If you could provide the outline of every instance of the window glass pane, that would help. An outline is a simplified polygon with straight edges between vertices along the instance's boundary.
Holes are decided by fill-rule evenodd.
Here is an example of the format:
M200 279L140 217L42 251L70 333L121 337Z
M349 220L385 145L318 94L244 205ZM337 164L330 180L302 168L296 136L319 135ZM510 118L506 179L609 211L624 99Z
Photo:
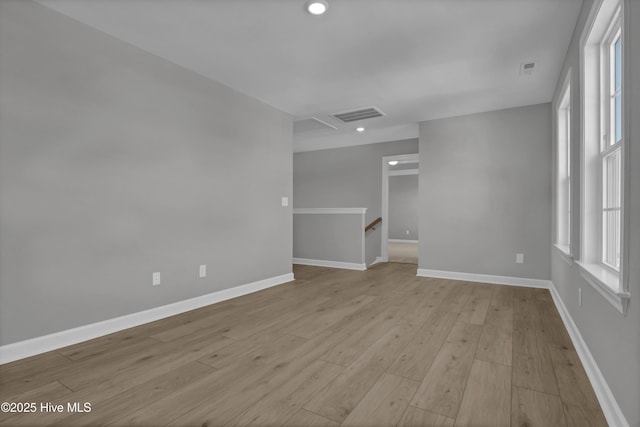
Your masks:
M621 149L620 147L603 158L603 193L602 240L603 244L602 251L602 262L618 270L620 263L620 233L621 179Z
M620 141L622 137L621 132L622 134L622 123L621 125L622 113L621 94L619 91L615 96L614 118L615 122L614 124L615 128L615 138L614 143Z
M621 39L622 38L618 37L615 42L615 63L614 68L615 66L615 90L619 89L621 86Z
M603 248L603 262L613 268L619 269L620 263L620 210L604 211L603 222L604 240L605 244Z
M621 166L621 150L619 148L604 157L603 162L603 208L620 208L621 193L620 190Z

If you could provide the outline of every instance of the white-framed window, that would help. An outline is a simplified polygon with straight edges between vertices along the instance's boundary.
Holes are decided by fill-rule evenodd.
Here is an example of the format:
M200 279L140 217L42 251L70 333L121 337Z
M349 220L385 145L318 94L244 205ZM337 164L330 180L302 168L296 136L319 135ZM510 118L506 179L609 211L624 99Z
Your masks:
M624 15L621 0L595 0L581 39L580 65L581 69L583 97L582 103L581 168L580 184L581 188L581 244L578 264L582 275L592 286L621 312L625 313L629 298L623 252L625 245L624 229L625 205L625 156L628 151L625 146L624 69Z
M603 139L600 152L601 198L601 207L602 223L600 231L601 251L601 263L606 267L618 273L620 266L621 244L621 197L622 175L622 83L621 24L618 10L603 40L601 57L603 73L602 83L602 119Z
M571 69L569 69L565 79L557 102L556 109L557 150L556 157L556 226L555 245L561 252L564 257L570 262L572 254L571 249L571 148L571 128L572 118L571 95Z

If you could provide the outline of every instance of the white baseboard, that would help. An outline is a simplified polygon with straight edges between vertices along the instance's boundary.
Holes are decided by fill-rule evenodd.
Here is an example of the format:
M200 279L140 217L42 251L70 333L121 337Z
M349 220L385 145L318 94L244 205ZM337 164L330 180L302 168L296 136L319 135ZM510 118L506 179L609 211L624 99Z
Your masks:
M388 239L388 242L393 243L414 243L416 244L420 241L416 240L412 240L398 239Z
M39 337L6 345L0 347L0 365L78 343L168 317L226 300L255 292L294 280L293 272L242 285L189 299L111 319L58 332Z
M372 266L379 263L383 262L383 258L381 257L376 257L376 259L370 264L367 266Z
M477 282L504 285L518 286L538 288L545 288L547 289L551 287L551 281L547 280L525 278L506 276L491 275L467 273L446 271L425 269L418 269L417 276L424 277L440 278L465 281Z
M367 269L366 264L362 263L351 263L334 261L322 260L309 259L299 258L293 258L293 264L297 264L304 265L326 267L343 269L356 270L363 271Z
M553 300L568 332L578 355L585 370L603 411L607 421L610 426L621 427L630 427L628 423L607 383L590 351L558 292L554 284L551 283L550 290Z

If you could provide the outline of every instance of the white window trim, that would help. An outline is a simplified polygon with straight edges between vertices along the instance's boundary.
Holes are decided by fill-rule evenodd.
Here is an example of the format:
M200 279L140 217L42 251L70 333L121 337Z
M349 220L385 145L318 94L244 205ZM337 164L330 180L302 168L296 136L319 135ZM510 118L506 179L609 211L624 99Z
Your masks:
M598 198L598 213L600 217L598 221L598 251L599 265L615 275L620 275L619 269L605 261L605 244L603 240L604 230L604 210L603 201L605 192L603 187L604 175L604 160L619 149L621 157L625 132L623 131L621 143L611 143L612 138L615 138L615 126L611 126L613 112L611 106L611 83L613 79L611 67L611 45L622 28L622 4L615 8L606 30L598 52L601 69L600 94L600 132L601 136L598 159L598 186L597 190ZM615 289L620 289L618 281ZM620 241L620 251L622 246ZM607 282L613 284L613 281Z
M571 247L562 245L556 244L553 245L559 255L560 255L561 259L571 266L572 265L574 261L574 257L573 256L570 252L570 248Z
M619 275L614 273L610 270L598 264L589 264L576 261L581 275L587 282L621 313L625 314L627 310L630 297L630 292L616 291L608 284L615 283L619 285Z
M562 215L566 215L572 212L571 205L573 197L571 195L573 186L571 181L569 185L568 206L568 212L560 212L558 191L560 191L560 140L562 131L568 131L568 136L566 143L569 149L565 149L565 156L570 156L571 151L571 137L573 133L571 129L571 124L574 123L571 89L572 81L572 69L570 66L567 71L557 100L555 109L556 117L556 161L555 165L556 169L556 182L555 191L556 207L555 211L556 219L555 223L556 227L554 239L554 246L561 256L561 258L571 266L574 260L572 252L572 241L573 233L571 233L572 220L569 218L564 226L568 228L568 240L566 244L560 242L559 229ZM561 128L560 121L560 116L562 111L568 109L571 118L568 123L565 122L569 129ZM573 163L569 157L566 161L568 168L572 168ZM572 180L571 170L568 170L568 179ZM565 105L565 99L568 95L567 105Z
M586 221L587 210L593 208L586 205L586 199L594 196L588 194L586 187L585 166L588 162L587 153L587 124L591 117L587 107L586 96L588 83L585 70L587 43L597 17L604 3L610 6L612 2L607 0L596 0L592 6L580 39L580 63L581 89L583 97L581 104L581 125L580 134L582 153L580 184L581 204L580 216L581 222L581 248L580 259L576 261L581 275L585 280L622 314L626 314L630 298L629 287L629 236L625 231L630 218L629 205L629 190L630 172L625 162L628 157L628 145L626 139L629 134L631 119L630 115L629 86L624 84L629 73L629 61L623 59L629 57L629 44L623 42L629 38L629 29L625 22L625 5L631 0L621 0L610 13L609 21L613 21L617 9L620 8L620 14L622 33L622 82L622 96L623 114L621 151L622 159L622 176L621 183L622 187L621 232L621 257L619 274L614 273L599 262L591 262L585 261L586 245L594 243L594 237L597 245L596 251L599 259L602 246L600 241L602 233L598 232L593 237L588 229L591 225ZM602 143L601 123L598 123L598 144ZM598 183L597 194L601 195L601 177L597 176ZM602 118L602 101L598 99L597 103L600 116ZM601 81L601 74L604 70L598 69L597 81ZM599 88L597 92L598 98L602 96Z

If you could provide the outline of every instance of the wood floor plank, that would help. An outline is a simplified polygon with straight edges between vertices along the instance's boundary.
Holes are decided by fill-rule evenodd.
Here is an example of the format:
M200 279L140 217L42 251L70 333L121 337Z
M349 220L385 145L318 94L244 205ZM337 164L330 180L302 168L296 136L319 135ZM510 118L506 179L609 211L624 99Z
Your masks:
M262 310L243 316L239 319L227 320L227 330L223 335L227 337L238 340L244 339L252 336L272 326L282 323L293 322L306 314L316 305L324 300L299 301L286 299L277 304L274 304Z
M516 386L550 394L558 394L557 384L549 351L549 347L543 337L541 322L538 312L535 306L535 301L532 297L527 299L528 303L532 306L523 311L525 315L517 316L514 310L513 351L513 381ZM522 299L519 299L517 305L522 304Z
M344 337L328 331L304 342L296 348L286 349L269 365L256 364L252 359L239 359L240 369L237 364L220 369L225 376L214 381L218 387L212 386L209 380L186 393L186 397L190 397L184 405L180 405L181 413L174 413L170 416L164 417L171 420L170 425L178 426L187 425L223 425L231 421L274 390L281 386L306 368L313 360ZM182 406L187 406L186 411Z
M390 328L396 325L398 321L396 317L401 308L393 305L374 317L365 325L353 333L347 336L345 340L336 345L320 357L322 360L339 365L348 366L352 363L365 351L385 334L387 333Z
M303 404L310 400L314 395L342 372L344 368L315 359L311 364L280 387L274 390L233 420L227 427L236 427L252 425L278 425L283 420L287 420L300 410Z
M342 374L329 384L308 403L303 407L313 412L340 423L347 417L363 397L382 375L391 364L399 352L415 334L416 326L404 324L394 327L368 349L351 365L344 370Z
M531 321L536 322L540 321L540 315L538 309L535 290L531 288L521 287L517 287L513 289L514 295L513 301L514 307L514 317Z
M37 411L33 413L0 413L0 425L36 425L50 422L51 418L50 414L43 414L40 410L40 402L50 402L58 404L58 402L66 404L67 401L73 401L70 397L72 393L69 389L58 382L54 381L43 386L38 387L23 393L8 397L0 397L2 402L36 403L36 407Z
M216 335L207 340L200 339L180 341L173 343L161 343L152 339L144 340L145 348L123 354L116 360L97 365L92 363L90 369L84 370L60 377L61 383L75 391L97 386L102 387L111 384L121 387L125 384L130 384L134 381L139 382L146 382L150 376L163 374L181 365L201 358L210 353L219 351L233 341L220 335Z
M411 340L394 361L390 368L386 372L418 381L422 381L433 362L442 345L451 331L457 320L458 315L456 313L442 312L432 312L431 316L417 332L413 340Z
M454 427L455 419L442 416L443 415L436 414L417 408L413 406L409 406L405 412L397 427Z
M457 322L453 327L446 341L442 346L410 405L451 418L455 418L459 408L481 331L481 326L461 322Z
M382 313L388 310L390 316L395 316L399 307L395 306L391 306L388 302L388 298L384 297L376 297L376 300L371 303L364 306L352 313L345 316L328 328L327 331L331 331L335 333L342 334L346 337L358 333L364 328L368 327L371 321L377 317Z
M269 366L257 365L246 360L237 365L214 371L208 374L203 375L185 386L174 390L170 393L135 411L114 419L108 425L118 426L135 425L167 425L170 421L185 415L194 414L198 411L209 411L212 406L235 387L248 387L273 367Z
M28 402L41 401L45 402L55 397L61 397L71 393L72 391L57 381L54 381L18 394L12 395L1 396L2 402Z
M206 331L217 330L221 334L225 332L225 324L228 319L237 316L236 306L228 305L226 310L214 313L216 315L203 315L202 317L192 320L190 319L172 327L163 330L157 331L149 336L160 341L167 342L201 331Z
M573 350L573 344L558 312L553 303L549 302L545 299L538 299L536 305L540 314L542 327L541 330L542 336L545 342L550 345L564 346Z
M475 359L473 363L460 407L456 418L455 427L487 426L498 427L509 427L511 412L511 368L507 366Z
M550 352L561 398L566 407L568 425L574 424L576 420L589 420L585 426L607 426L605 418L595 394L584 369L575 350L567 348L552 346Z
M82 415L76 414L61 419L54 425L67 426L104 425L117 417L134 412L140 408L147 405L172 393L195 380L213 371L211 367L195 362L190 362L172 371L155 377L147 382L131 388L108 399L93 404L91 413ZM82 394L70 395L70 401L77 401L86 397Z
M133 370L127 369L98 379L93 383L77 392L70 394L61 394L56 398L41 400L66 405L68 401L92 403L94 409L101 406L103 402L107 402L121 395L125 395L132 389L154 380L162 380L165 374L169 375L173 371L190 363L203 355L199 352L215 348L220 342L206 340L196 343L182 343L181 351L174 349L159 357L146 360L144 365L136 366ZM58 423L62 426L70 424L70 421L60 422L66 418L67 413L51 413L42 418L42 423L30 421L30 418L24 417L15 422L16 425L52 425ZM87 417L82 414L75 414L73 418L78 418L81 426ZM114 411L119 417L124 414L124 407L119 407ZM201 365L207 371L212 371L212 368ZM86 366L86 360L78 363ZM90 376L93 371L93 367L91 371L86 374Z
M451 312L459 314L463 309L471 297L471 285L466 282L461 282L450 280L446 281L447 286L444 292L445 294L438 306L438 310Z
M302 427L300 426L309 427L336 427L340 424L326 418L303 409L300 409L283 427Z
M59 379L64 385L75 391L79 390L121 372L143 365L148 361L161 356L170 348L169 344L159 342L152 339L148 338L138 342L136 346L131 346L112 351L99 357L88 359L77 364L84 369L61 375Z
M222 347L218 351L211 352L198 360L203 363L216 368L222 368L237 363L238 359L247 359L259 364L268 364L280 357L281 352L290 350L299 346L307 340L293 335L267 334L255 340L251 340L233 341L230 345Z
M168 425L177 427L187 425L226 425L273 392L281 387L308 367L309 362L305 360L290 360L280 362L274 365L265 367L266 369L257 371L254 375L228 385L222 392L216 391L214 395L209 395L207 400L194 408L172 419Z
M566 423L562 403L559 396L542 393L518 387L512 387L512 408L511 427L520 427L524 426L533 427L546 427L551 426L562 427L566 427Z
M440 294L440 292L436 287L435 289L425 292L410 293L406 295L397 303L402 309L400 313L403 321L410 324L421 326L429 319L434 311L438 311L436 308L439 303L437 300L439 297L433 295Z
M558 395L558 391L555 377L553 373L553 366L547 349L543 348L534 355L514 352L513 369L514 376L513 381L514 385L524 388L541 392Z
M490 306L480 338L476 355L476 358L484 361L498 363L510 366L512 365L512 346L513 324L513 309L505 307Z
M415 381L389 374L384 374L370 390L347 417L341 425L342 427L370 426L375 425L394 426L399 422L408 406L418 387L419 383Z
M539 341L539 331L542 327L540 322L516 316L514 311L513 320L513 329L512 342L513 352L529 354L536 354L538 350L538 345L544 345L545 343Z
M70 360L55 352L48 352L37 356L27 358L6 364L0 365L0 393L2 396L20 393L26 391L33 386L41 386L49 383L53 381L56 374L74 365ZM26 387L22 388L18 384L22 384Z
M306 338L310 338L316 335L316 334L329 328L344 317L355 312L375 300L375 297L368 295L361 295L356 297L344 304L336 306L333 301L334 306L327 305L316 310L316 316L308 316L304 319L294 324L289 328L285 328L284 332Z
M598 415L594 416L590 411L578 405L574 405L563 403L564 412L568 427L609 427L604 417Z
M473 284L471 285L470 297L464 306L461 310L458 320L464 322L470 323L478 325L483 325L486 317L487 311L489 307L493 293L493 286L482 284Z
M491 305L496 307L507 308L513 309L513 305L514 291L513 287L509 286L495 286L493 294L491 300Z

